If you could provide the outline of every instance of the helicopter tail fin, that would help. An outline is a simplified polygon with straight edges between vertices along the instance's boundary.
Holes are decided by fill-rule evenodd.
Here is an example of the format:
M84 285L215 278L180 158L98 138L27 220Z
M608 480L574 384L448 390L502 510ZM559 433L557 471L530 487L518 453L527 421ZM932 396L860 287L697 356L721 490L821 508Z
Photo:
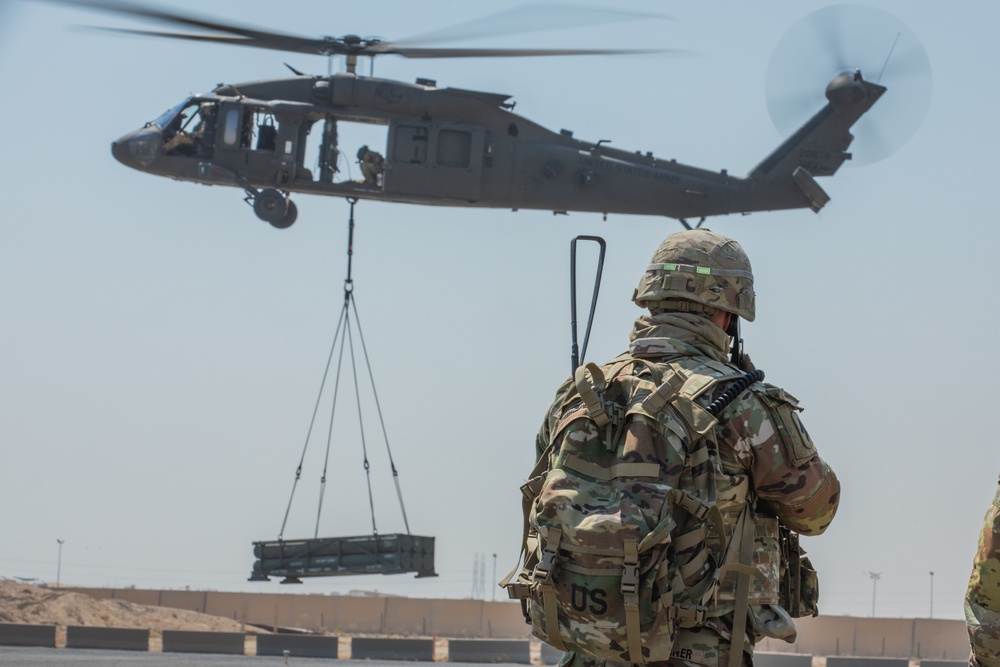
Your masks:
M826 92L829 102L790 137L751 171L749 177L756 183L783 184L794 188L807 198L810 208L817 212L830 200L814 178L833 175L851 155L847 150L853 139L850 129L859 118L871 108L886 90L883 86L866 81L857 73L842 74L831 81Z

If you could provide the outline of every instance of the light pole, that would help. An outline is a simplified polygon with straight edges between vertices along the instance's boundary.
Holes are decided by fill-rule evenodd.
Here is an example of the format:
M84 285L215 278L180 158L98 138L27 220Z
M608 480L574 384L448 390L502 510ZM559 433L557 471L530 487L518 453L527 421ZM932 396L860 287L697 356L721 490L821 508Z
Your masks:
M496 602L496 591L498 587L496 579L496 572L497 554L493 552L493 570L492 587L493 591L492 600Z
M65 540L57 538L58 548L57 573L57 587L60 587L61 581L61 558L62 546Z
M930 618L933 619L933 598L934 584L933 586L934 578L934 572L930 570Z
M873 582L873 589L872 612L872 617L875 618L876 589L877 582L881 575L881 573L869 572L869 575Z

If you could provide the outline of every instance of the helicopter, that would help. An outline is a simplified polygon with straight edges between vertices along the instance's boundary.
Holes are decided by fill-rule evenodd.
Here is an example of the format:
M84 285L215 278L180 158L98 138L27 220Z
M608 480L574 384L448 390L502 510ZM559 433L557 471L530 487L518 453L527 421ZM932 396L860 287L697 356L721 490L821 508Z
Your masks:
M216 32L209 34L113 29L119 32L346 58L346 71L319 76L292 70L292 77L219 85L209 93L188 97L158 117L111 143L112 154L120 163L140 171L177 180L240 188L257 216L277 228L291 227L298 216L292 193L428 205L650 215L673 218L690 228L688 220L731 214L803 208L818 212L831 199L815 179L833 175L850 156L851 128L885 93L888 88L864 78L860 70L842 70L825 86L826 104L744 176L690 166L646 152L616 149L603 141L578 140L569 130L552 131L514 112L511 95L437 86L434 80L421 78L411 83L358 74L358 58L393 54L421 58L610 54L648 52L635 50L426 48L356 36L309 38L231 24L141 5L99 0L65 0L72 4ZM340 178L338 127L345 122L385 127L384 153L364 146L357 152L363 179ZM315 131L319 136L318 151L309 149L307 138Z

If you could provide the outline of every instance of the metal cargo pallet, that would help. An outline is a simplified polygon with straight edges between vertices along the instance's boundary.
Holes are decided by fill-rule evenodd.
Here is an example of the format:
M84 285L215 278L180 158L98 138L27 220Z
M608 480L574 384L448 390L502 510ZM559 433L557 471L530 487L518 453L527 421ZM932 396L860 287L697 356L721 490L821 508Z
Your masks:
M281 583L301 583L301 578L369 574L400 574L415 571L417 578L438 576L434 570L434 538L407 534L378 535L253 542L255 563L249 581L268 581L271 576L285 577Z

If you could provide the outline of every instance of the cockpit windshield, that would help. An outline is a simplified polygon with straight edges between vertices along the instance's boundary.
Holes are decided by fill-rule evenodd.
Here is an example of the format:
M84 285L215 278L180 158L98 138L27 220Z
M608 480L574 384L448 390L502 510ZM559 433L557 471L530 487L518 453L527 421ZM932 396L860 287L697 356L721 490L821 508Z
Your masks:
M182 109L190 102L190 98L189 98L171 108L149 123L149 125L154 125L160 128L161 130L166 128L177 116Z

